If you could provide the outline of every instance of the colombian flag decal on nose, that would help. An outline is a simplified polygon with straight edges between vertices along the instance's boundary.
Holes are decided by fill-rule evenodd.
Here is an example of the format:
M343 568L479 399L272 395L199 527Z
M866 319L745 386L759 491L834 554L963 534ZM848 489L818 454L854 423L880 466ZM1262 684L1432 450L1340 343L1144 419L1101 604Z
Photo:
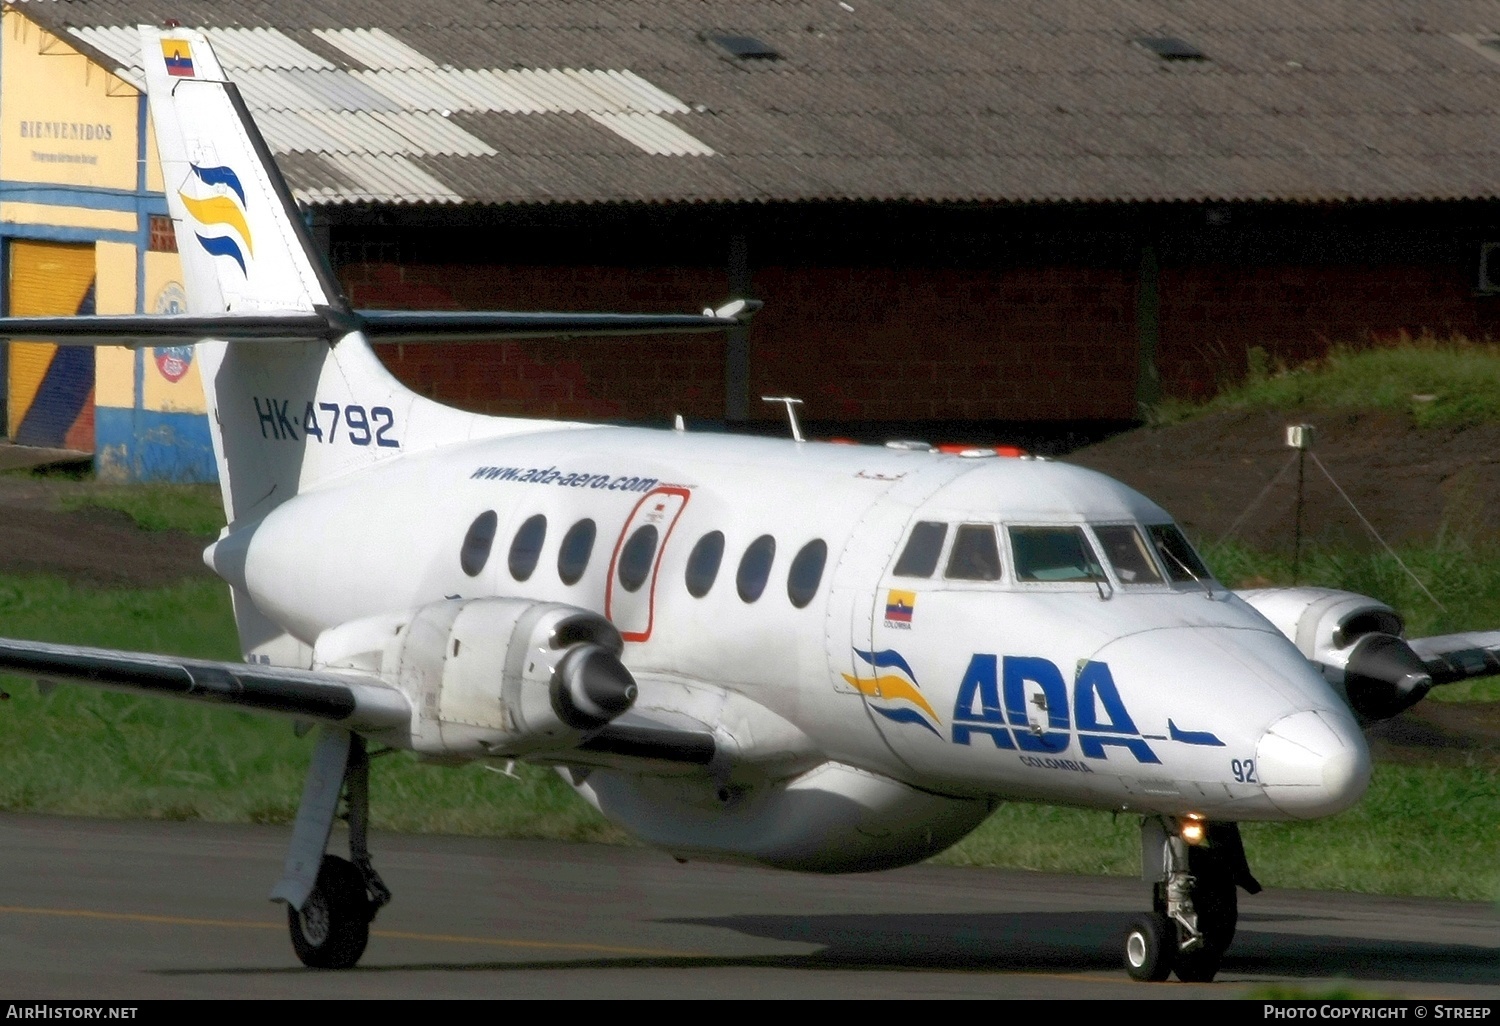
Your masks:
M184 40L162 38L161 45L164 59L169 76L176 77L194 77L194 69L190 45Z

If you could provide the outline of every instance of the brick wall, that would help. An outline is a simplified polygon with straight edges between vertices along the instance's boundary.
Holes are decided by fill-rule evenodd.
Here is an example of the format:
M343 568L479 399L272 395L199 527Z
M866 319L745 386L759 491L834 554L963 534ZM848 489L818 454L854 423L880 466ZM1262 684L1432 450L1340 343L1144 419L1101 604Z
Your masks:
M1497 299L1475 296L1465 268L1451 264L1416 265L1274 266L1202 266L1163 268L1160 273L1160 334L1158 364L1166 394L1193 397L1210 395L1221 382L1238 380L1246 371L1246 351L1260 345L1271 359L1291 366L1319 356L1338 344L1358 346L1429 335L1443 340L1457 334L1477 341L1497 336Z
M805 417L822 420L994 420L1124 418L1134 415L1135 336L1133 275L1113 270L1066 268L992 270L763 267L753 271L754 294L767 302L750 331L752 417L779 418L782 414L757 402L762 394L793 394L806 400ZM422 393L483 412L581 418L665 419L674 413L715 420L723 414L724 342L707 338L539 341L445 347L382 346L382 357L397 376ZM726 274L716 268L487 267L358 263L340 269L355 306L388 307L691 311L726 295Z
M758 268L753 275L756 291L768 304L753 328L752 386L755 394L799 394L810 417L857 420L1008 420L1130 417L1134 410L1135 344L1133 282L1119 271L1067 268L1005 270Z
M396 376L422 394L469 409L496 414L589 419L665 419L678 412L690 417L719 418L723 410L724 340L716 336L664 337L637 336L620 339L535 340L448 346L379 346L381 357ZM344 266L340 274L353 304L365 307L452 309L695 311L725 295L724 273L698 268L650 268L453 266L368 263Z

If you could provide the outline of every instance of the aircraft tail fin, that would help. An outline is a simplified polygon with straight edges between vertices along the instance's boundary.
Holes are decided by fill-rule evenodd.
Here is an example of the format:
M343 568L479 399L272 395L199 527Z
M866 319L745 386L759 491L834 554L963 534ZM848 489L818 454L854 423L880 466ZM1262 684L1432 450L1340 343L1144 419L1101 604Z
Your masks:
M294 200L236 87L229 81L205 35L195 30L141 26L146 81L169 208L179 236L179 250L191 314L295 312L311 313L320 308L345 311L349 307L333 275L313 243Z
M760 304L745 299L696 315L351 310L240 94L200 30L140 27L148 92L188 298L188 318L135 318L130 324L75 317L70 333L75 339L101 327L143 341L189 330L220 340L201 347L203 373L225 504L231 522L258 517L302 490L405 453L482 437L584 426L577 424L486 416L453 410L415 394L390 375L369 347L370 340L412 344L506 338L722 331L747 319Z
M230 528L260 517L299 492L404 454L486 437L585 427L579 423L488 416L455 410L416 394L388 373L369 345L371 341L408 344L468 342L520 338L720 332L746 322L761 304L744 298L698 314L352 310L247 107L202 31L142 25L140 31L148 96L187 294L186 315L116 315L36 318L0 317L0 338L44 339L62 345L198 345L209 423Z

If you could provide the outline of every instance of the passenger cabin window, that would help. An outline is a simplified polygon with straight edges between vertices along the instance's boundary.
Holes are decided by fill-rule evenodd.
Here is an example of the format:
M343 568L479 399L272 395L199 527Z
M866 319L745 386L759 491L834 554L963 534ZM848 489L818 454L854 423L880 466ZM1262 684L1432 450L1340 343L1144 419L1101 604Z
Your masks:
M1116 575L1123 585L1156 584L1165 583L1139 530L1132 525L1093 525L1093 531L1103 548L1105 557L1113 567Z
M467 576L476 577L484 568L490 555L497 527L498 519L496 511L484 511L473 521L466 534L461 547L460 556L461 567Z
M637 529L626 542L620 553L618 569L618 578L621 585L627 592L635 592L639 590L649 575L656 552L659 536L656 525L646 524Z
M685 573L685 583L690 594L696 598L704 598L712 588L720 568L725 546L725 539L722 532L715 530L703 535L694 546L688 558Z
M1107 580L1102 568L1082 528L1073 526L1053 527L1013 527L1009 529L1017 579L1024 582L1095 582Z
M547 521L545 515L537 514L527 519L518 530L511 544L508 561L509 569L515 580L524 582L529 579L536 567L546 535Z
M921 578L930 578L935 570L948 530L948 524L935 522L919 522L913 527L907 543L893 571L894 576Z
M769 535L762 535L753 541L747 549L740 562L737 574L736 582L739 595L744 602L753 603L761 596L768 579L774 560L776 544L774 538Z
M574 585L581 579L587 567L596 537L596 523L591 519L586 518L574 524L565 535L560 546L558 556L558 574L565 585Z
M816 539L806 544L792 560L787 581L788 596L794 607L801 609L809 604L817 592L827 557L827 545L822 539Z
M992 525L963 524L958 527L945 574L945 578L957 580L992 581L1001 579L1001 564L995 530Z
M1148 525L1148 532L1167 570L1169 578L1175 582L1204 581L1212 578L1212 574L1193 549L1179 529L1173 524Z

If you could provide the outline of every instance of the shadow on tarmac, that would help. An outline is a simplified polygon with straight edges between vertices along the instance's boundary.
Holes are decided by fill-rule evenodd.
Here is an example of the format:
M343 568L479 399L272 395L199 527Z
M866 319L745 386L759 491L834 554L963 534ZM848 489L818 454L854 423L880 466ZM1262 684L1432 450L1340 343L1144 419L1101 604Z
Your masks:
M820 946L806 954L635 956L363 965L350 972L503 972L520 970L770 968L787 970L997 972L1120 971L1123 937L1133 914L1114 912L1036 913L997 914L743 915L715 918L669 919L666 923L723 929L750 936ZM1299 978L1341 978L1353 981L1412 981L1457 984L1494 984L1500 975L1495 949L1472 946L1241 930L1223 962L1223 974ZM231 975L270 975L306 972L300 966L273 968L158 970L164 976ZM1288 922L1287 916L1266 916L1266 920ZM1261 917L1244 916L1242 923Z

